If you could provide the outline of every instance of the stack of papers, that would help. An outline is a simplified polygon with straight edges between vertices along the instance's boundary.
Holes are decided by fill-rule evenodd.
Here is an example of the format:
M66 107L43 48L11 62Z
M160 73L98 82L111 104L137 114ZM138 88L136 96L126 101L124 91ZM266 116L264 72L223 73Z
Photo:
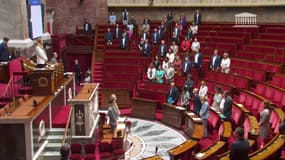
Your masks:
M202 153L197 153L196 156L196 158L201 158L206 154Z
M194 121L200 121L202 119L200 118L193 118Z
M116 126L117 130L121 130L126 128L125 125L126 124L121 123L119 124L117 124L117 128Z
M186 109L180 106L177 106L176 109L183 110L184 110Z

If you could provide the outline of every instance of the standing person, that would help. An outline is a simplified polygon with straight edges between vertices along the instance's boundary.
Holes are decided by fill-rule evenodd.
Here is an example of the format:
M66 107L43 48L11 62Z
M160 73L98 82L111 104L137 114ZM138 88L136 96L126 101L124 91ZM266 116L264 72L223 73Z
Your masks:
M182 91L181 100L181 106L185 108L188 113L190 110L189 105L190 95L187 88L185 86Z
M269 123L270 117L270 112L271 110L270 103L266 101L265 103L264 101L264 109L260 114L260 119L258 125L259 123L259 136L261 140L261 146L259 147L263 148L264 147L264 143L267 137L268 138L270 134L270 121Z
M168 48L172 49L173 53L176 54L179 52L179 48L175 41L172 41L172 43L170 47Z
M150 64L147 70L147 76L148 80L154 82L156 78L156 69L153 64L154 63L150 63Z
M114 12L111 12L109 17L109 21L110 25L115 25L116 23L116 14L115 16Z
M160 64L161 66L161 63L158 56L156 55L153 62L155 68L158 69L159 67Z
M165 57L168 50L166 43L165 45L165 40L161 40L161 45L159 47L159 53L160 57Z
M154 31L152 35L152 41L154 45L155 43L155 45L159 43L160 38L158 32L157 33L157 28L154 28Z
M216 86L215 89L215 94L213 100L212 106L216 111L220 111L221 109L220 108L220 104L222 100L223 96L222 95L222 88L220 86Z
M191 42L187 37L186 35L185 38L182 42L181 45L182 50L185 52L189 52L191 44Z
M175 105L177 103L179 95L179 91L177 87L175 86L175 82L171 82L170 84L170 88L168 94L168 103L171 104Z
M142 49L144 56L149 57L151 54L151 45L149 44L147 39L146 39L144 44L143 47L143 51Z
M122 37L120 41L120 45L121 49L128 49L129 47L129 40L127 36L126 37L126 33L124 33L123 32Z
M206 82L205 81L201 81L201 85L199 91L199 96L202 97L206 97L208 92L208 87L206 86Z
M129 14L126 8L125 8L123 12L122 13L122 21L123 25L127 25L128 24L129 16L128 18Z
M198 25L194 24L196 23L194 21L189 27L191 31L194 36L198 34Z
M169 63L166 69L165 70L165 78L167 83L169 83L173 80L175 73L175 71L172 63Z
M218 71L220 67L221 63L221 58L218 54L218 50L216 49L215 48L213 55L211 57L210 64L209 65L211 70L214 71Z
M0 45L0 62L8 62L9 60L9 53L8 46L9 38L5 37L4 36L3 41Z
M221 72L223 73L227 73L227 75L230 71L230 65L231 61L228 55L228 53L224 53L223 58L222 58L220 66L221 66Z
M117 101L117 98L115 94L112 94L110 97L108 111L108 115L110 119L109 122L112 131L116 128L117 124L117 121L119 117L120 113L120 111L116 101Z
M230 160L249 160L248 153L249 155L250 146L248 140L247 141L244 137L244 129L240 127L237 127L234 133L235 137L236 137L236 141L232 144L230 151Z
M113 35L110 29L111 28L107 28L107 32L105 34L105 38L104 36L105 42L107 45L112 45L113 37Z
M200 54L199 50L197 50L195 55L194 56L194 61L193 65L198 71L198 77L201 78L203 77L202 73L202 69L203 57L201 53Z
M193 99L194 113L198 115L200 112L200 111L202 104L200 98L198 94L198 90L199 89L195 88L193 90Z
M194 21L196 25L200 25L202 20L202 16L199 10L197 9L195 14L194 15Z
M121 37L122 32L119 26L119 24L116 24L116 26L114 30L114 37L117 39Z
M84 30L85 33L90 34L92 33L92 27L91 22L90 24L88 19L85 19L85 22L83 26Z
M200 43L197 38L194 38L194 40L191 45L191 48L193 52L195 52L199 51L200 47Z
M74 67L75 75L75 79L78 85L81 81L81 73L82 75L81 67L77 59L75 59L74 62L75 62Z
M209 108L209 106L207 96L203 97L201 97L201 101L202 105L199 113L201 120L202 118L202 123L204 127L203 137L206 138L208 137L208 126L207 122L210 115Z
M190 72L192 68L192 63L187 56L186 56L184 61L182 65L182 71L184 75L188 75L189 71Z
M165 81L163 81L164 74L164 70L163 70L161 65L159 65L157 70L156 71L156 82L161 84Z
M189 74L187 76L186 82L185 80L184 86L187 90L189 93L190 97L192 97L193 93L194 81L192 80L192 76L193 75Z
M57 64L58 60L57 62L57 58L58 56L56 52L53 52L52 57L50 60L50 63L53 64Z
M179 74L180 70L181 72L182 66L182 61L179 56L180 55L176 54L175 57L173 64L174 65L175 73L175 74Z
M46 63L48 60L46 53L43 46L43 41L40 39L38 39L37 42L36 50L37 64L37 68L41 68L45 67Z
M232 120L231 119L232 111L232 105L233 101L231 96L230 95L229 91L224 91L224 98L225 98L223 110L222 114L223 112L223 116L222 118L228 121Z

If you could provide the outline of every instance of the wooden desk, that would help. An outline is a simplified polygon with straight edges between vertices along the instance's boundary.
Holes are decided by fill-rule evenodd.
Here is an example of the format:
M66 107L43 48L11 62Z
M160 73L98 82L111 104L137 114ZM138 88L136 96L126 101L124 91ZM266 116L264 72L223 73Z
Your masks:
M0 82L4 83L8 83L10 78L9 69L9 65L7 64L0 64Z
M13 117L19 117L28 116L31 111L38 106L44 105L42 103L43 100L47 98L48 97L40 96L33 96L31 97L30 97L27 101L22 104L18 106L17 107L14 112L13 112L8 116ZM36 102L37 100L38 105L34 107L33 104L34 99Z
M221 136L220 135L220 139L226 141L230 138L232 133L232 129L231 122L227 121L223 121L221 125L223 125L224 129L224 130Z
M197 144L197 141L192 140L188 140L183 143L169 150L168 149L168 153L170 156L171 160L181 159L190 160L192 159L192 152L194 148Z
M163 116L162 118L162 122L170 126L176 127L177 128L181 128L184 115L185 110L186 109L181 107L177 108L177 106L168 104L169 103L163 103L162 106L162 112Z
M134 97L132 101L132 116L135 117L144 119L155 120L155 116L157 104L158 102L154 100L147 99Z
M230 157L230 150L228 150L228 151L222 154L217 156L219 159L220 160L230 160L229 155ZM250 148L252 148L255 143L255 140L248 140L249 142Z
M202 138L203 137L204 127L203 127L201 119L199 118L200 117L191 112L185 112L185 127L184 131L187 135L196 140L198 140Z
M144 160L163 160L163 158L157 155L155 156L144 158L142 159Z
M218 154L218 153L224 146L226 142L222 141L218 141L209 147L205 149L199 153L198 152L195 156L195 159L202 160L202 159L206 159ZM200 157L199 155L200 153Z
M101 103L100 108L103 109L107 110L108 109L110 96L111 94L115 94L117 98L117 103L119 108L125 108L130 107L130 93L129 89L121 89L117 88L117 89L112 88L108 89L109 88L104 88L102 89L101 90Z

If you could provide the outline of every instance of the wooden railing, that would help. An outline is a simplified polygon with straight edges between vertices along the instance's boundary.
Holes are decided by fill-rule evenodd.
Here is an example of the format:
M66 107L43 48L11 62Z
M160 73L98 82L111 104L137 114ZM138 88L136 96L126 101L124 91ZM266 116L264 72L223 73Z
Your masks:
M227 7L240 7L259 6L276 6L285 5L285 1L283 0L108 0L108 7L206 7L214 7L218 6ZM151 4L150 1L154 1Z
M71 117L73 110L73 109L71 106L69 113L67 121L65 128L64 134L62 142L62 145L64 145L66 141L67 138L70 138L71 137L71 133L69 129ZM68 136L67 134L69 134L69 137Z

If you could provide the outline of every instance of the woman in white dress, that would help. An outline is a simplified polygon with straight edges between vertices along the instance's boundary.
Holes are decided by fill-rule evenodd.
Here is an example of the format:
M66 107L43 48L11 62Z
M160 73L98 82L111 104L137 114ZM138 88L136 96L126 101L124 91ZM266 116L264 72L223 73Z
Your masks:
M166 57L169 59L169 63L173 63L175 58L175 54L171 48L170 47L166 55Z
M199 97L203 97L207 96L208 88L206 85L206 82L205 81L201 81L201 85L199 91L198 95L199 93Z
M228 53L224 53L223 58L221 62L221 66L220 64L221 68L221 72L223 73L227 73L227 75L230 71L230 65L231 61L228 55Z
M220 106L220 105L222 98L222 88L220 86L216 86L215 90L216 92L213 98L213 100L212 107L217 111L221 111Z
M37 66L37 68L43 68L48 60L46 53L43 46L43 41L40 39L38 39L36 43L37 43L36 50Z
M194 24L196 23L194 21L191 26L190 24L190 30L191 30L193 35L196 35L198 32L198 25Z
M200 48L200 41L199 43L197 38L194 38L194 42L193 40L191 47L192 51L198 51Z

